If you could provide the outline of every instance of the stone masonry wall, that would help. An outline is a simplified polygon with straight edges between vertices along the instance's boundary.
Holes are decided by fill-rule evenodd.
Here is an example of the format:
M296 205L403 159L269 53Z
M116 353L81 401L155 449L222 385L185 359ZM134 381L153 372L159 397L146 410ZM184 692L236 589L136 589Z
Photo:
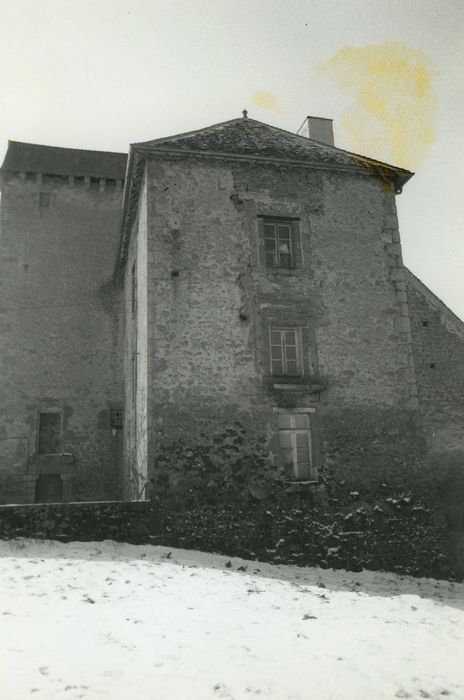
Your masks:
M84 179L27 174L7 178L2 189L0 261L1 307L0 353L2 360L0 379L0 503L34 501L36 484L39 474L58 474L63 482L63 499L68 500L115 498L121 495L120 458L122 441L121 430L112 430L110 424L111 409L122 409L121 366L118 351L118 296L111 280L118 241L121 204L121 187L113 180L111 189L101 182L94 188ZM50 410L58 412L62 418L62 455L37 455L38 413Z
M449 530L464 533L464 364L463 360L464 344L464 324L412 274L407 273L409 301L411 311L413 344L420 406L425 428L428 456L444 505ZM461 543L461 570L464 571L464 539Z
M428 460L437 486L446 519L447 530L446 537L449 559L460 577L464 576L464 366L463 358L464 342L464 324L431 292L413 275L406 271L411 319L412 335L420 408L425 430Z
M402 263L394 197L374 177L283 167L156 157L148 165L148 344L149 405L151 409L149 469L169 451L169 444L183 439L187 447L210 442L227 449L227 433L237 422L249 433L237 451L254 450L256 437L263 440L274 464L280 465L276 408L303 407L316 410L314 423L321 481L335 483L339 489L376 489L382 481L419 483L431 487L423 462L424 446L415 387L408 305L401 278ZM271 324L298 325L302 333L304 375L286 386L277 386L270 373L269 328ZM259 218L268 216L297 220L299 253L294 270L271 270L264 267Z

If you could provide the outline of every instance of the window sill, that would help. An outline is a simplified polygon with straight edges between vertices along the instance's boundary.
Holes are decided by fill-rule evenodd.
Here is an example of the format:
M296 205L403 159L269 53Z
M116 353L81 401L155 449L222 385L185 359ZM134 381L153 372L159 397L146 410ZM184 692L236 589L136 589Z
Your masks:
M39 462L44 461L52 460L54 461L59 459L65 463L72 463L75 461L73 453L41 453L35 455L35 460Z
M323 506L326 504L327 498L326 486L322 480L299 480L301 481L294 480L290 481L286 480L284 483L286 487L285 491L289 495L307 494L310 498L314 499L314 502Z
M294 478L296 479L288 479L284 480L284 484L291 486L319 486L322 482L318 479L300 479Z
M325 386L321 384L297 383L293 383L275 382L275 380L272 384L273 389L277 390L286 391L293 391L311 393L319 393L325 390Z
M275 267L277 268L266 267L265 269L267 274L275 276L294 276L298 274L303 268L281 268Z

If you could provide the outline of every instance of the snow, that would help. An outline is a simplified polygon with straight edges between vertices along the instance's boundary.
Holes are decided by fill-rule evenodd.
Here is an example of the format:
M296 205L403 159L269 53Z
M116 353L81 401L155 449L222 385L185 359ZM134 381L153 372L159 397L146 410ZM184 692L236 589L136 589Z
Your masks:
M273 565L184 550L106 542L64 544L48 541L0 541L0 697L4 700L42 699L189 700L260 698L282 700L377 700L392 698L464 699L464 584L364 571L360 573Z

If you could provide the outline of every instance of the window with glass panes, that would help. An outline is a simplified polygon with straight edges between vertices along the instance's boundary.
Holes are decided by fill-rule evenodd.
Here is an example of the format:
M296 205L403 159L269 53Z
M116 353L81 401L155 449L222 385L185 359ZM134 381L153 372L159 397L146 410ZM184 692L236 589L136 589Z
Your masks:
M299 346L299 330L286 328L270 328L270 341L271 371L272 375L281 376L289 375L292 376L297 376L301 374L301 364Z
M317 471L313 459L310 423L310 417L308 413L294 413L290 414L282 413L278 415L279 438L282 457L287 478L304 479L317 479Z
M266 267L281 268L293 268L292 235L292 226L290 223L265 221L263 226L264 238L265 261Z

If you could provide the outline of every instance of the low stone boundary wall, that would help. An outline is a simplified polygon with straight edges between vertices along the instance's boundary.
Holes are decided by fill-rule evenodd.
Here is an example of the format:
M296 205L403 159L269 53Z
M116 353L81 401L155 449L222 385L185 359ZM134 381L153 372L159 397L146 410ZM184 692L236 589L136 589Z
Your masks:
M152 503L147 501L133 502L81 502L19 505L0 505L0 538L9 539L20 537L28 537L40 539L52 539L64 542L71 541L100 541L106 539L141 544L156 540L156 534L159 530L154 509Z
M241 504L226 503L183 507L145 501L137 502L89 502L0 506L0 540L22 537L67 541L101 541L107 539L138 544L156 544L212 552L262 561L358 571L364 568L412 575L463 580L455 556L446 557L446 530L438 527L428 509L413 503L409 497L399 499L388 499L383 508L359 504L343 512L322 512L307 502L279 504L268 502Z

